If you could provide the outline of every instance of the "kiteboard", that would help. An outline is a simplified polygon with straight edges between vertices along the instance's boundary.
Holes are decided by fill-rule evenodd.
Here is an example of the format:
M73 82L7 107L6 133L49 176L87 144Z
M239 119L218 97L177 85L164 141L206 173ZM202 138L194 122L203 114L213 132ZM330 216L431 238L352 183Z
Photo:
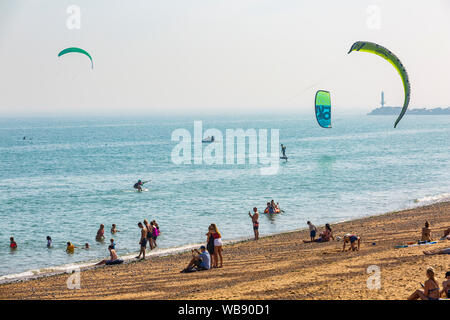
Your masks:
M288 157L286 156L282 156L279 158L287 161L288 159Z

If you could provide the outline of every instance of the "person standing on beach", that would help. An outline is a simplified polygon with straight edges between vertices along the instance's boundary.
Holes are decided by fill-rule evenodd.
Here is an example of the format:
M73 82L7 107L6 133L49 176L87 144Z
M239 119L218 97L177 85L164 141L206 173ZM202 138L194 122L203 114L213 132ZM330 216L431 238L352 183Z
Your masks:
M207 238L207 245L206 247L208 252L209 252L211 259L211 266L213 266L217 263L215 263L215 258L214 254L215 250L213 232L213 227L210 225L208 228L208 233L206 234Z
M428 220L427 222L426 220L425 225L422 229L421 241L431 242L432 241L431 234L431 230L429 226L430 226Z
M154 247L153 246L152 236L153 230L151 225L148 221L147 219L144 219L143 223L147 232L146 237L146 239L149 244L150 249L151 251Z
M99 230L97 231L96 240L97 241L102 242L100 241L104 241L105 237L104 236L104 226L105 225L101 224Z
M152 220L150 224L152 228L152 237L151 237L153 245L153 248L157 247L156 241L160 233L158 223L157 225L156 220Z
M212 235L214 239L214 257L215 263L214 267L217 268L222 268L223 266L222 247L223 244L221 239L221 235L215 223L211 224L212 230ZM220 257L220 266L218 263Z
M145 254L147 239L147 230L140 221L138 224L138 226L141 230L141 235L139 243L140 245L140 252L138 256L135 258L140 259L141 255L143 256L142 260L146 259L145 258Z
M315 240L316 235L317 231L317 229L315 225L314 225L309 221L307 221L307 225L309 226L311 242L314 242Z
M254 207L253 210L254 214L252 215L249 211L248 213L251 219L252 219L253 227L254 232L255 240L258 240L259 238L259 223L258 218L259 220L259 214L256 207Z

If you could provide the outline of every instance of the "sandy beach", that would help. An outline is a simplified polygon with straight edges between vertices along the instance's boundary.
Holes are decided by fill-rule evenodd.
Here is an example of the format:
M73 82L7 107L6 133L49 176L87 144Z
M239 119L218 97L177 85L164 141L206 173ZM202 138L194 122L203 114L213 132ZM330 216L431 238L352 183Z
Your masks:
M429 265L435 269L438 282L442 283L446 271L450 270L450 255L424 256L424 250L450 247L450 241L441 241L437 244L396 249L395 245L419 240L421 229L427 219L430 223L434 240L441 238L444 230L450 226L450 203L446 202L413 209L379 215L331 225L335 236L341 236L346 233L356 233L363 238L360 252L342 252L342 241L304 244L302 240L310 238L307 230L286 233L228 245L224 247L224 268L187 274L180 273L190 260L190 253L185 253L115 266L109 266L81 271L81 290L69 290L66 284L69 274L64 274L15 283L0 285L0 299L357 299L405 299L425 281L425 270ZM381 289L367 289L369 275L366 268L373 265L380 267ZM299 220L299 228L303 228L305 222ZM251 234L251 224L249 220L249 234Z

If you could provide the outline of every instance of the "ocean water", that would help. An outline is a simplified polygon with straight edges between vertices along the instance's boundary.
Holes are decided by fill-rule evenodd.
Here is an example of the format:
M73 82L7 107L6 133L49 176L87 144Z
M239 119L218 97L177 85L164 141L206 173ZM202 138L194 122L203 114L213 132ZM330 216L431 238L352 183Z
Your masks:
M273 217L261 215L259 232L263 235L304 228L308 219L319 225L450 199L450 116L406 116L396 129L392 128L396 116L373 117L362 115L335 117L332 129L320 129L313 118L304 116L266 119L211 117L202 120L204 129L217 128L225 134L226 129L279 129L280 142L287 146L288 162L281 161L277 175L261 175L261 164L225 165L192 164L176 165L171 160L171 152L177 143L170 140L174 129L183 128L193 133L194 120L203 119L121 118L60 119L0 119L0 277L32 270L49 270L53 267L103 259L108 256L109 230L113 222L121 232L113 236L119 256L137 253L140 233L136 223L146 218L158 220L162 233L158 240L159 251L204 242L208 224L216 222L225 240L250 237L253 233L248 211L256 205L262 212L266 202L274 198L285 212ZM68 240L79 246L89 242L91 250L78 250L73 254L67 254L64 247ZM134 192L132 186L137 179L152 180L146 187L150 191L141 193ZM102 222L105 226L106 243L95 242L96 231ZM9 250L9 236L15 236L19 250ZM46 248L46 235L53 238L53 249Z

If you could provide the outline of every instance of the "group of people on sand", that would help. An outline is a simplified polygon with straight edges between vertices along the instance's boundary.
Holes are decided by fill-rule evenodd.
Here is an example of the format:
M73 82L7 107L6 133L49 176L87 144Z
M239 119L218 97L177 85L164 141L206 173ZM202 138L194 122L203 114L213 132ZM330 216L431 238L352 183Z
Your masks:
M424 226L422 229L421 238L420 242L432 242L433 240L432 236L431 235L431 231L430 222L426 221ZM433 250L426 250L422 252L426 255L446 254L450 254L450 247L446 248ZM447 228L444 232L443 237L440 238L440 240L450 240L450 228Z
M427 280L421 285L423 289L416 290L413 294L408 297L408 300L419 300L417 299L426 300L438 300L442 297L450 298L450 271L447 271L445 275L446 280L442 282L442 290L441 290L438 282L435 277L435 272L432 267L428 267L426 271Z
M153 220L149 223L147 219L144 219L143 222L138 222L138 227L140 228L141 232L139 243L140 245L140 250L139 255L135 258L139 259L144 260L147 246L148 242L150 250L152 250L157 247L156 241L161 232L160 231L159 226L155 220Z
M328 242L331 240L335 240L330 224L327 223L323 231L316 240L317 231L317 227L309 221L306 222L309 228L310 236L310 240L303 240L304 243L320 242ZM345 251L347 244L349 245L348 251L359 251L361 243L361 237L355 234L347 233L342 237L343 243L343 247L342 251ZM340 240L340 238L338 237L335 239Z
M201 245L199 249L195 249L191 250L192 257L189 263L186 268L181 271L183 273L188 273L198 271L208 270L212 268L223 268L223 262L222 249L223 245L221 233L220 233L216 224L213 223L208 226L208 231L206 234L206 245Z

